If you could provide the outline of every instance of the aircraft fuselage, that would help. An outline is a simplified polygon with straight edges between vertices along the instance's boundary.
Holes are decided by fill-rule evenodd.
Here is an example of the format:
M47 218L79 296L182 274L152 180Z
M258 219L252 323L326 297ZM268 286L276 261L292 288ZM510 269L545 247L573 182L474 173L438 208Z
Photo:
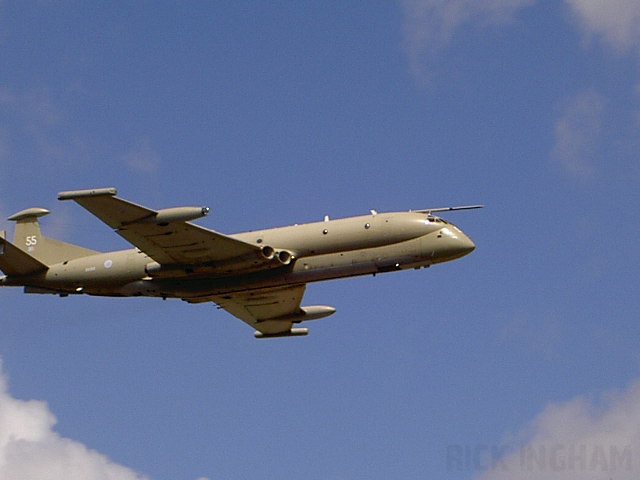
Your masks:
M332 279L422 267L455 259L470 253L476 246L459 228L437 217L421 212L383 213L239 233L230 237L261 247L272 248L291 256L281 263L275 262L273 268L252 270L249 260L244 271L235 262L232 268L222 262L181 265L160 265L146 254L137 249L98 253L53 264L44 272L26 277L2 276L3 285L24 285L30 293L86 294L108 296L148 296L168 298L175 297L192 302L210 301L209 297L249 289L295 285Z

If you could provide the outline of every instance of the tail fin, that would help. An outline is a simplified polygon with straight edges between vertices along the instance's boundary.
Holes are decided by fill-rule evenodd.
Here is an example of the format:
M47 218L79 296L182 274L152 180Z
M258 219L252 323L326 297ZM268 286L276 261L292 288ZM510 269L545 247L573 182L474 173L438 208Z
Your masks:
M32 274L47 270L48 267L30 255L24 252L5 239L5 233L3 230L0 234L0 269L6 274L10 276L19 276Z
M51 213L43 208L30 208L19 212L11 216L8 220L17 222L14 237L14 245L10 244L28 254L28 256L33 258L44 265L51 265L65 261L94 254L98 252L43 236L40 229L38 218Z

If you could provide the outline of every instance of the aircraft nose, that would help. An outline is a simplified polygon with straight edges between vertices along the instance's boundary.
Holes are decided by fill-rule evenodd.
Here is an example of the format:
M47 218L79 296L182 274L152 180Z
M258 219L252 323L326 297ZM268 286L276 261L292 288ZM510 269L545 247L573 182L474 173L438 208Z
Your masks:
M458 248L460 251L461 255L465 255L471 253L475 248L475 244L466 234L462 233L461 235L458 235Z
M475 248L474 242L465 234L457 228L453 228L445 227L437 234L438 244L437 242L439 256L447 261L462 257L472 252Z

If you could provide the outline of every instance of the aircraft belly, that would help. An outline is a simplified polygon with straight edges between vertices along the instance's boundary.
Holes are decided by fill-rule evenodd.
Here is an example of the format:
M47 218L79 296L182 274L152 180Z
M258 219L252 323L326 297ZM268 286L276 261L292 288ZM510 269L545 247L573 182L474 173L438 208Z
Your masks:
M135 251L115 252L78 259L54 266L47 273L46 285L53 288L84 288L86 293L98 295L145 296L192 298L262 288L284 286L391 271L423 265L430 260L424 258L424 243L422 239L414 239L387 246L301 257L296 259L291 265L250 273L227 275L149 279L144 272L149 258Z
M419 257L419 240L417 239L390 246L362 250L298 258L292 268L279 269L251 274L225 277L189 279L189 278L140 281L130 285L129 289L137 289L139 295L149 295L151 285L153 285L157 296L177 297L187 299L262 288L292 285L370 274L416 267L424 264L424 259Z
M191 298L262 288L292 285L412 268L430 263L430 259L425 257L425 245L422 237L386 246L319 255L299 257L290 265L263 271L234 275L147 279L144 270L149 258L134 251L97 255L55 266L47 274L47 286L82 287L85 282L93 285L84 292L100 295L145 296Z

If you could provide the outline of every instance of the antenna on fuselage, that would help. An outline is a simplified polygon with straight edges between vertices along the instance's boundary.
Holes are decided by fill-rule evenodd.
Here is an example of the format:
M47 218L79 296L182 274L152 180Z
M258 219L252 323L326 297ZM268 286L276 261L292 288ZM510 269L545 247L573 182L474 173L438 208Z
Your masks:
M467 206L443 207L427 209L410 210L410 212L414 212L421 213L430 214L434 212L444 212L449 211L466 210L484 208L484 205L471 205Z

